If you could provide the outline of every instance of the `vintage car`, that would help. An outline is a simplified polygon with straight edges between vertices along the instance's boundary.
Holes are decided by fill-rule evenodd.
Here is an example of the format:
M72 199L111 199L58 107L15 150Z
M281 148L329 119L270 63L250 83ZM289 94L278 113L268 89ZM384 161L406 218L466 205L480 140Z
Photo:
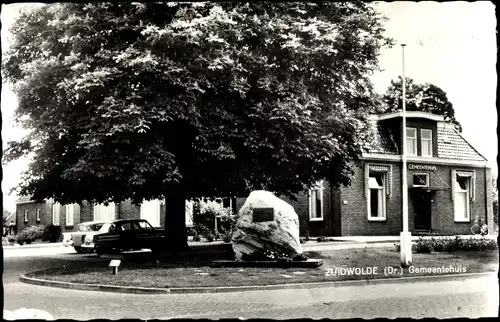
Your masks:
M84 243L84 239L86 235L90 232L95 232L99 230L103 226L104 222L98 221L91 221L89 222L85 222L78 224L76 232L71 232L63 233L63 245L69 247L73 247L79 253L86 251L93 251L89 248L82 248L82 244Z
M147 220L141 219L121 219L104 223L99 231L86 234L82 248L95 250L98 255L108 253L113 253L128 250L137 250L145 248L154 251L158 250L162 243L164 234L163 230L153 228Z

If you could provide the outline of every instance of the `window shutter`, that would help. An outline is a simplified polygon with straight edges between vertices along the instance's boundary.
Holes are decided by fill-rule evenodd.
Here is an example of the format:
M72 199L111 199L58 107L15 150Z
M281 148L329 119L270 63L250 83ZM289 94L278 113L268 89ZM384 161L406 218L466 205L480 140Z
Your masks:
M454 200L455 191L456 179L456 170L451 169L451 199Z
M60 204L58 203L53 203L52 209L52 213L53 225L57 225L56 226L60 225Z
M369 183L369 169L370 165L368 164L365 165L364 174L364 182L365 198L369 199L368 198L368 194L369 186L368 181Z
M476 179L475 181L476 177L475 172L474 170L473 173L471 181L472 181L471 184L472 194L471 192L472 197L472 201L475 201L476 189Z

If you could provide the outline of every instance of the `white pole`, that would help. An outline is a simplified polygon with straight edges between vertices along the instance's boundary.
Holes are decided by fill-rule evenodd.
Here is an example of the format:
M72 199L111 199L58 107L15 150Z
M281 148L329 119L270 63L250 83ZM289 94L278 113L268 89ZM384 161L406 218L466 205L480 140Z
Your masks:
M408 186L407 181L406 138L406 91L405 70L404 49L406 45L402 43L402 109L402 218L402 230L400 238L401 266L406 267L410 266L412 261L412 248L411 233L409 232L408 221Z

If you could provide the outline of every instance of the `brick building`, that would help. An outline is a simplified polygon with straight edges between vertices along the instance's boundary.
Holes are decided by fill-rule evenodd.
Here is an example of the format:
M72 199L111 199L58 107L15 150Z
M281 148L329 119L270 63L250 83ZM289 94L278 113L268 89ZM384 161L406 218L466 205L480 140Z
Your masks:
M416 233L468 234L476 216L484 220L488 225L489 231L493 231L492 188L491 170L487 165L487 160L469 144L453 126L444 120L442 116L420 112L407 112L407 166L409 231ZM299 217L301 235L308 233L313 236L399 235L402 229L402 158L400 153L402 144L402 112L370 116L373 127L373 148L363 156L362 167L356 167L352 185L332 190L326 182L319 182L317 188L299 194L296 201L284 199L293 206ZM237 199L237 210L242 206L244 199Z
M18 232L27 226L55 224L61 227L62 232L69 231L75 231L78 224L83 222L92 221L104 221L118 219L125 219L140 218L148 220L155 227L165 227L164 221L165 203L159 200L146 201L139 205L135 205L128 201L119 203L110 203L109 205L99 204L95 205L84 201L81 206L77 204L63 205L47 200L40 202L35 202L31 200L31 196L23 196L18 199L16 203L17 221L17 228ZM192 226L192 202L186 202L186 226Z
M487 160L468 143L454 127L441 116L422 112L407 112L407 166L409 230L413 233L468 234L476 217L483 219L488 225L489 231L493 231L492 185L491 170L487 165ZM307 232L312 236L399 235L402 229L402 159L401 155L402 139L402 112L370 116L373 127L373 148L364 155L361 167L356 168L352 185L332 190L326 182L319 182L316 188L299 194L296 201L284 199L293 206L299 217L301 235ZM17 204L17 226L19 231L26 226L52 223L61 225L63 231L75 230L77 224L85 221L136 218L145 218L156 227L164 227L164 204L158 200L145 202L139 206L126 202L106 206L89 204L60 206L49 201L35 203L27 197L21 197ZM245 200L232 198L223 200L224 205L239 210ZM186 203L186 222L189 227L192 223L193 203Z

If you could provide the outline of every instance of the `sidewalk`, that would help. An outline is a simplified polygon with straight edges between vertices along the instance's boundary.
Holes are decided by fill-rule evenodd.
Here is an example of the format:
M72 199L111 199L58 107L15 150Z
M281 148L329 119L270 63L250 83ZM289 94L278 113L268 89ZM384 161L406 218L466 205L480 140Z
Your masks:
M304 249L317 246L321 246L321 248L325 248L329 246L338 246L344 248L349 248L348 245L355 245L359 247L363 244L382 244L393 243L399 240L400 236L341 236L337 237L326 237L329 241L321 242L316 241L318 237L310 237L308 241L302 245ZM47 247L63 247L62 241L57 243L43 243L19 245L17 244L13 246L1 246L5 249L21 249ZM201 248L205 247L226 244L222 241L212 241L214 242L202 241L196 242L192 241L188 241L189 246L196 248ZM453 238L456 236L412 236L412 240L416 241L420 238L429 239L434 238L438 239L443 238ZM479 235L457 235L463 239L468 239L472 238L479 239L484 237ZM497 235L487 235L483 238L494 239L497 239Z
M395 242L400 240L400 236L340 236L336 237L325 237L333 242L346 242L367 243L390 242ZM431 235L425 236L418 236L412 235L412 241L416 241L420 238L427 239L436 238L434 239L447 238L453 238L456 236L435 236ZM457 236L463 239L468 239L472 238L479 239L483 237L479 235L456 235ZM483 238L494 239L497 239L497 235L487 235ZM316 242L317 237L310 237L309 242ZM321 244L330 242L324 242Z
M54 247L63 247L63 246L62 242L58 242L56 243L42 243L30 244L26 244L22 245L16 244L12 246L7 246L3 245L2 248L5 249L18 249L35 248Z

